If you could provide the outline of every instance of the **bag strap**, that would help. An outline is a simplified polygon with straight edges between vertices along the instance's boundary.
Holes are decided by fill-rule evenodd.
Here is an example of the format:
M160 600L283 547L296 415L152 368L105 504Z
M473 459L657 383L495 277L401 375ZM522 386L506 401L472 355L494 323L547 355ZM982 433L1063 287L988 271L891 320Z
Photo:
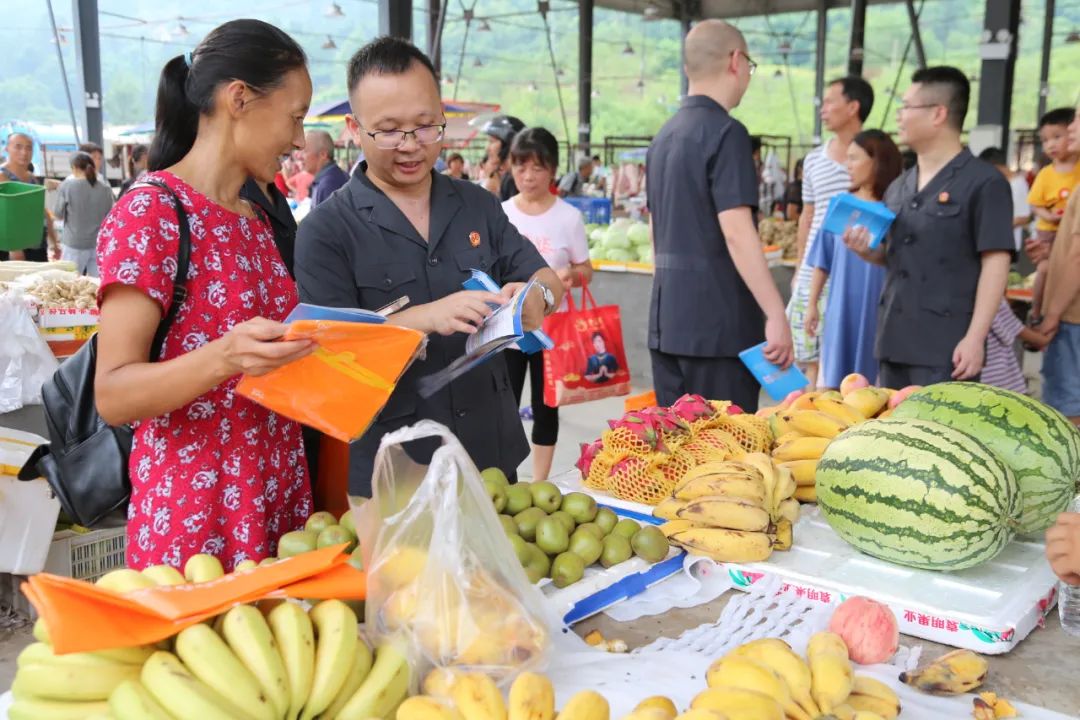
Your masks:
M583 309L588 309L589 305L595 309L597 305L596 301L588 287L588 283L583 283L581 287L582 289L582 305Z
M170 306L158 327L153 340L150 358L152 362L159 358L167 335L187 295L187 283L190 258L190 229L186 212L180 200L167 184L155 179L142 179L136 185L151 185L164 191L172 198L177 214L179 236L177 264Z

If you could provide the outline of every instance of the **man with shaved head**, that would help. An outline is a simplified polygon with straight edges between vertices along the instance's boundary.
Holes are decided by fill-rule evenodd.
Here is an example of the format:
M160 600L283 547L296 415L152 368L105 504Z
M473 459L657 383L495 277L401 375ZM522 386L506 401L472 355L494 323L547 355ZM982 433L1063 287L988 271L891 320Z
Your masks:
M758 407L759 385L738 358L738 353L765 340L765 358L784 368L791 364L792 340L781 296L767 266L752 216L758 202L758 186L748 130L729 114L743 98L756 67L741 32L726 22L711 20L698 23L685 38L685 66L690 88L681 108L657 134L647 154L647 193L654 247L655 267L649 326L654 385L659 405L670 405L685 392L731 401L751 412Z
M0 167L0 183L12 181L40 185L40 181L35 177L31 168L33 152L33 140L28 134L21 132L13 132L7 138L5 149L6 160ZM49 260L49 252L47 248L51 249L55 258L59 260L59 243L51 221L51 215L46 207L44 212L42 237L39 245L21 250L14 250L10 252L0 251L0 260L21 260L43 262ZM48 237L48 246L45 244Z
M305 146L301 153L303 169L315 176L310 189L311 207L313 208L349 181L349 176L334 161L335 148L333 140L328 132L321 130L312 130L307 133Z

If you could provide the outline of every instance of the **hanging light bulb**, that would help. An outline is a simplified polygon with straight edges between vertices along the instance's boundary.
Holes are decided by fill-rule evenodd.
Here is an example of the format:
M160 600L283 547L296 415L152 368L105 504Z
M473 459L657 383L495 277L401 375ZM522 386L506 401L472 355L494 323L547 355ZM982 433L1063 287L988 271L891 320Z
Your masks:
M637 81L636 86L639 89L644 89L645 87L645 82L643 78L641 78Z
M531 92L536 92L538 91L538 87L535 82L530 82L528 86L528 90Z
M1076 30L1074 30L1068 34L1065 40L1065 44L1073 44L1080 43L1080 33Z
M643 15L646 20L655 20L659 18L660 14L660 8L652 2L648 2L643 10Z
M562 78L560 77L565 77L566 73L564 69L560 67L557 67L556 72L556 76Z
M337 49L337 46L335 42L332 37L328 35L326 41L322 45L322 49L327 50Z
M451 75L447 75L442 78L442 83L446 85L451 85L454 83L454 79Z
M180 37L187 37L190 33L186 27L182 22L178 22L178 24L174 34Z
M635 51L633 47L629 41L627 41L625 46L621 53L624 55L633 55Z
M339 4L333 1L326 9L324 13L326 17L339 18L344 16L344 12Z
M592 98L596 98L600 96L600 91L597 89L593 89L591 92L591 96Z
M481 58L478 57L474 59L473 63L473 67L477 68L485 66Z
M779 68L777 68L774 73L773 76L774 78L778 79L783 77L783 71Z
M490 32L491 28L487 20L488 19L482 19L480 25L477 30L479 32Z

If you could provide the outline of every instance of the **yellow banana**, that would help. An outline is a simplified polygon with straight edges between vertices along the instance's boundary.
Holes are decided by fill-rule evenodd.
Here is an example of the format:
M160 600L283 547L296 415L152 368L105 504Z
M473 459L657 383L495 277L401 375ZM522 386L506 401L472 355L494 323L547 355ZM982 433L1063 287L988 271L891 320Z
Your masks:
M396 711L396 720L461 720L461 715L449 706L430 696L419 695L407 698L399 705Z
M315 669L315 641L312 620L302 606L293 602L284 602L271 609L266 617L285 668L289 688L290 700L286 720L295 720L299 715L311 692Z
M553 686L551 682L546 676L531 672L524 672L517 677L511 686L508 697L508 720L552 720L555 716L555 703Z
M854 720L856 716L856 711L849 704L845 703L833 708L832 715L838 720Z
M116 720L172 720L172 717L138 680L130 680L120 684L109 697L108 704L109 713Z
M140 666L89 658L84 662L72 661L41 663L28 663L18 668L12 687L13 695L48 700L79 702L105 701L116 687L126 680L139 678Z
M158 586L173 586L186 584L187 580L177 569L167 565L156 565L141 570L142 575L150 579Z
M852 720L885 720L881 716L875 713L866 711L856 711L852 717Z
M219 559L209 554L201 553L190 557L184 565L184 576L190 583L199 583L208 582L224 576L224 570Z
M886 720L894 720L901 714L901 704L897 693L890 687L884 683L873 678L861 675L855 675L852 692L847 703L856 709L877 714Z
M96 656L116 662L135 665L141 665L157 649L153 646L146 645L124 648L115 648L91 652L86 654Z
M772 540L766 533L734 530L718 528L692 528L673 534L668 540L688 550L691 554L709 557L718 562L756 562L768 559L772 551Z
M798 522L800 515L800 503L796 498L792 497L782 501L778 507L777 514L780 519L785 519L793 525Z
M153 653L153 649L146 646L140 646L129 648L119 648L107 650L56 655L51 645L43 642L35 642L23 649L18 656L16 663L18 669L25 665L54 663L58 664L82 666L99 664L110 666L115 664L140 665Z
M84 720L96 714L106 713L109 705L105 702L68 702L32 699L15 699L14 703L8 708L7 714L8 720Z
M767 530L771 521L769 512L752 502L735 498L710 496L705 496L689 502L678 514L680 519L689 520L697 524L709 527L759 532Z
M843 398L843 403L857 412L865 419L873 418L884 408L889 399L889 394L880 388L866 387L851 392Z
M768 497L766 488L763 480L744 476L724 476L717 475L698 478L675 491L676 500L689 501L708 496L724 496L748 500L761 507L766 507Z
M784 498L779 494L782 492L781 481L778 471L770 456L764 453L749 453L740 461L751 466L761 474L766 491L766 501L765 506L770 512L774 511L779 503Z
M808 436L822 438L834 438L849 428L849 424L817 410L806 410L792 413L784 418L796 430Z
M676 491L693 481L702 477L715 476L744 476L763 480L757 470L739 461L723 460L725 461L713 461L700 464L689 469L675 486Z
M761 692L739 688L725 687L717 687L708 689L698 694L691 703L691 709L712 710L740 720L785 720L785 714L782 706L777 700Z
M831 649L809 657L809 664L812 676L811 696L823 714L830 714L833 708L847 701L853 688L854 674L850 660L846 657L837 654Z
M310 612L310 617L317 633L314 670L310 691L303 705L302 720L311 720L325 711L333 701L344 683L355 655L358 641L358 620L354 612L341 600L329 599L318 603Z
M661 711L673 719L678 713L677 709L673 701L669 698L665 696L651 696L639 702L635 708L634 712L650 709Z
M358 639L355 656L346 679L334 700L321 717L327 720L334 720L346 704L359 689L371 670L373 659L371 651L363 639Z
M814 634L809 641L807 651L807 657L810 659L818 655L825 654L832 654L837 655L847 660L849 659L849 652L845 642L842 637L835 633L826 631L822 631Z
M380 562L377 568L370 569L373 574L377 574L380 586L385 586L389 592L414 582L427 563L427 554L425 550L409 546L402 546Z
M797 484L795 481L794 476L790 469L780 467L777 471L777 487L776 492L777 502L773 509L778 509L780 503L792 497L797 488Z
M812 679L810 668L785 642L774 638L765 638L745 644L731 651L728 656L749 658L772 669L786 682L793 700L812 718L818 717L821 713L811 695Z
M499 689L488 675L478 672L472 672L461 675L451 687L451 697L464 720L507 720L507 709Z
M162 707L167 708L169 713L177 720L234 720L238 717L236 709L223 697L196 678L183 664L176 655L163 651L157 651L143 665L141 675L142 684Z
M663 499L653 510L653 516L664 520L674 520L677 516L677 511L687 504L683 501L672 497Z
M664 523L658 526L661 531L665 536L670 538L675 533L699 526L691 520L680 519L676 519Z
M95 582L95 586L123 594L146 588L156 587L156 583L139 572L128 568L121 568L108 572Z
M441 668L437 667L428 673L424 679L422 685L422 689L425 694L440 697L450 698L450 689L460 676L461 672L452 668L446 667Z
M606 699L597 692L590 690L578 692L569 699L564 707L559 712L557 717L561 720L610 720L610 707Z
M207 625L199 623L182 630L175 638L175 653L193 675L236 707L239 715L265 720L273 720L280 717L265 696L257 680L217 633Z
M811 720L808 714L792 700L787 683L770 668L747 658L725 657L714 662L708 669L706 678L709 688L737 688L759 692L772 698L778 702L787 716L795 720Z
M988 663L983 657L969 650L957 650L946 654L924 667L912 673L901 673L900 681L929 694L952 695L969 692L982 685L988 671Z
M790 470L797 486L811 486L815 484L816 470L818 463L818 459L812 459L808 460L797 460L780 463L780 467L786 468Z
M785 518L781 518L774 526L773 539L773 549L783 551L790 550L793 544L793 527L791 521Z
M851 406L843 403L842 399L839 400L832 397L819 396L813 399L813 405L815 409L849 426L855 425L865 421L867 418Z
M230 648L256 679L274 710L276 717L284 717L290 706L288 683L283 662L275 643L270 629L262 613L254 605L237 605L226 612L222 620L221 631Z
M773 452L773 458L779 462L815 459L820 458L831 441L828 437L803 437L791 440L775 448Z
M807 437L809 437L804 434L794 430L790 430L776 438L773 444L774 448L781 446L791 441ZM772 456L776 459L775 454Z
M389 644L379 647L375 654L375 661L365 680L337 715L337 720L364 720L387 717L407 695L410 681L410 667L407 659L403 652L393 645Z
M794 497L797 501L804 503L817 503L817 497L816 486L806 486L797 488Z
M671 716L678 720L728 720L728 716L717 711L703 708L692 708L677 716ZM653 720L647 717L634 720Z

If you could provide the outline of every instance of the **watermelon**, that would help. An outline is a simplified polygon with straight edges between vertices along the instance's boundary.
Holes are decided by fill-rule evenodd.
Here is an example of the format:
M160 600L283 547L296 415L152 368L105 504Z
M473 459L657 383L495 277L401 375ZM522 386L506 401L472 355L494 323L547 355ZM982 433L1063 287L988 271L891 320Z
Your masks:
M941 424L921 420L889 418L856 425L832 441L818 463L816 477L817 501L825 518L838 535L864 553L905 566L935 570L958 570L978 565L996 556L1013 537L1020 510L1020 497L1016 479L1009 467L972 436Z
M1016 477L1022 497L1022 513L1018 532L1023 534L1040 533L1053 523L1058 513L1063 512L1076 493L1076 486L1080 476L1080 431L1059 412L1027 396L984 384L964 382L947 382L926 387L912 394L894 410L893 417L932 420L973 435L1009 465Z

